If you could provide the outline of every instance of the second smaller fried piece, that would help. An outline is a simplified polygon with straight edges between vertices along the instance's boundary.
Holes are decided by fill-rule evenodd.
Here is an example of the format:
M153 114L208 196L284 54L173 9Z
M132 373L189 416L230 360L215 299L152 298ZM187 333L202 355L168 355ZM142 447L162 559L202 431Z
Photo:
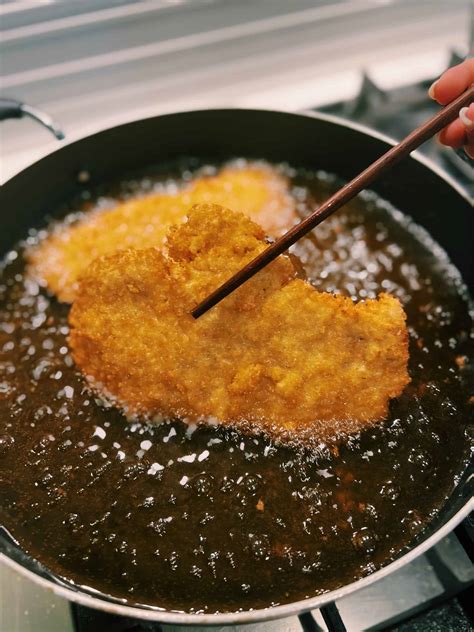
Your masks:
M169 237L168 257L154 249L124 251L95 261L80 281L77 297L70 314L70 343L75 361L96 391L106 393L129 414L139 414L150 419L177 416L188 421L213 420L224 424L261 429L277 437L311 437L320 440L369 427L386 416L389 399L399 395L409 380L407 372L408 347L405 315L398 300L384 293L377 299L355 304L348 298L317 292L309 283L297 278L290 258L281 256L197 321L189 313L199 300L265 248L264 231L245 216L214 205L199 205L190 210L188 222L173 229Z
M89 212L75 224L58 226L47 238L29 253L30 271L36 278L46 283L48 287L61 301L70 302L74 299L78 278L95 258L127 248L162 247L170 226L184 221L187 212L193 204L202 203L229 204L236 210L243 212L263 226L269 235L276 236L288 229L296 220L295 204L289 192L287 180L269 165L262 163L246 164L238 166L227 166L215 175L198 177L188 183L175 193L157 193L128 201L106 210Z

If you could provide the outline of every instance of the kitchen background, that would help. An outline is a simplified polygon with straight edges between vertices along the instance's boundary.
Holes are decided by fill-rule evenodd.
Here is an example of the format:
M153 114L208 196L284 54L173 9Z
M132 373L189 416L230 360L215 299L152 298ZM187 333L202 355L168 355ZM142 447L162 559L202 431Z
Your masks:
M357 95L363 71L381 88L390 89L436 76L448 65L451 54L466 55L469 46L470 0L280 0L5 0L0 4L1 36L1 95L15 97L50 113L61 125L68 140L129 120L177 110L232 106L299 110L318 107ZM1 176L3 180L56 146L54 139L30 120L5 122L0 128L3 160Z

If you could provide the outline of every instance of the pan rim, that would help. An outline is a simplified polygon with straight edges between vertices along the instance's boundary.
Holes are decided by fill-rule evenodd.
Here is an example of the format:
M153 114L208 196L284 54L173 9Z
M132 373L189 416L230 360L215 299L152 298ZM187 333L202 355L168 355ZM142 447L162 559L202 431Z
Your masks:
M60 145L51 151L47 151L25 167L14 173L0 184L0 190L6 186L42 161L72 145L119 128L125 126L154 119L208 113L228 113L235 112L280 114L326 121L361 133L392 146L398 143L396 139L360 123L354 122L339 116L318 111L306 110L293 111L284 109L269 108L222 107L224 108L203 108L195 110L180 110L138 118L134 117L126 118L114 125L83 134L77 134L60 141ZM426 167L449 185L474 208L474 201L465 188L460 184L447 172L430 158L425 156L420 150L415 150L406 159L412 159Z
M48 589L54 594L75 603L115 614L133 618L172 624L191 625L222 625L241 624L279 619L317 609L329 603L354 593L368 586L398 570L418 557L451 532L474 508L474 498L471 497L450 519L432 534L419 544L382 568L367 576L332 591L306 599L277 606L239 612L208 614L194 614L156 609L149 607L110 602L84 592L60 585L31 571L5 554L0 552L0 561L38 585ZM47 152L38 159L13 175L1 184L3 188L22 176L40 162L72 145L126 125L157 118L175 117L203 113L228 113L235 112L281 114L321 120L356 131L393 146L397 141L366 126L346 120L340 117L320 112L306 111L293 112L288 110L260 108L210 108L195 110L185 110L141 118L131 118L116 125L71 138L52 151ZM433 161L416 151L411 154L410 158L426 167L457 192L459 196L473 207L473 202L468 193L447 173ZM474 478L472 474L464 483L470 483Z

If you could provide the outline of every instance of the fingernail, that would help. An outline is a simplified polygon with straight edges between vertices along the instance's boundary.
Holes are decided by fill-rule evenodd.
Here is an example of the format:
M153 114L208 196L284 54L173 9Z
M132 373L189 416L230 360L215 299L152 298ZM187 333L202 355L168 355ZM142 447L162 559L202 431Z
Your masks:
M466 147L464 147L464 150L466 154L470 159L474 160L474 148L470 149Z
M469 118L467 114L469 109L468 107L463 107L459 112L459 118L466 128L471 129L474 127L474 121L473 121Z
M436 83L437 85L438 80L436 80L430 87L428 91L428 93L429 97L435 100L436 100L435 94L434 94Z

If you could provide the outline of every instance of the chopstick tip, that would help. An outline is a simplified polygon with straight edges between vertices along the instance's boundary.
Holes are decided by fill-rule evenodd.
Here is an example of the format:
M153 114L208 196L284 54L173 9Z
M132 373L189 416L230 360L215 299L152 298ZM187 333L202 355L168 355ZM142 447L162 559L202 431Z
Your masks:
M202 303L198 305L191 311L191 313L192 317L196 320L206 312L209 308L210 307L204 307Z

